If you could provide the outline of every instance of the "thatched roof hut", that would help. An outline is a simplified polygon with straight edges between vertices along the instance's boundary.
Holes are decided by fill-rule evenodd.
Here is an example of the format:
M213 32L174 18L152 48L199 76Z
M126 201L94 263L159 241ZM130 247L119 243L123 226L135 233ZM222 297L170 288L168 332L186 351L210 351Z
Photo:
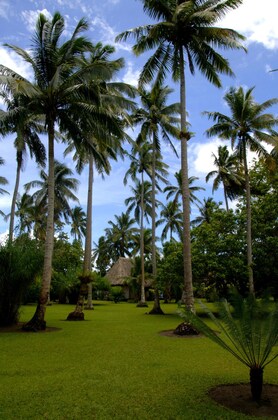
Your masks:
M107 280L108 279L112 286L123 286L125 282L126 278L131 276L131 272L132 266L133 265L132 260L128 258L120 257L117 261L108 271L106 275Z

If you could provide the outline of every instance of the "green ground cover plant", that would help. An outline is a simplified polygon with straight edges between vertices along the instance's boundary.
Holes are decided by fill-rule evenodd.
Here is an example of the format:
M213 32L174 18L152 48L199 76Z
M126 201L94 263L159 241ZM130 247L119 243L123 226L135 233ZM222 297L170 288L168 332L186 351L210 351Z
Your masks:
M167 330L173 330L180 318L175 304L162 305L165 316L145 316L146 308L136 308L134 304L107 302L96 302L94 311L86 311L86 322L67 322L66 318L72 306L54 304L47 309L47 325L58 329L37 333L15 332L0 332L0 387L0 418L5 420L20 419L137 419L244 419L253 418L222 407L213 402L207 394L209 389L220 384L246 382L246 368L231 355L205 337L186 338L163 336L159 332ZM276 359L265 373L265 382L278 384L278 363ZM24 306L20 317L22 322L27 321L35 308L31 306Z

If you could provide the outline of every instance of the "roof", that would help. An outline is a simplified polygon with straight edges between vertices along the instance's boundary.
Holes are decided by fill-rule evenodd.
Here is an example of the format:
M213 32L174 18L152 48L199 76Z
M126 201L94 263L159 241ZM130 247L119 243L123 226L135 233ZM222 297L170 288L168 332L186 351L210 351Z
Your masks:
M114 265L110 268L106 274L106 277L112 285L124 285L126 278L131 276L131 269L133 264L131 259L122 257L120 257Z

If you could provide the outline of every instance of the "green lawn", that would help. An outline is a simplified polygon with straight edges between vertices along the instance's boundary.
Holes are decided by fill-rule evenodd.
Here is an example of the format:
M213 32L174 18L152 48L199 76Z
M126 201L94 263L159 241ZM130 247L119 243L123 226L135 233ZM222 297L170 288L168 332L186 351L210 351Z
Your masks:
M248 370L230 355L205 338L174 338L159 335L159 331L173 329L181 320L176 314L176 304L163 305L166 316L145 316L146 308L136 308L135 304L104 302L95 305L95 311L85 311L86 322L69 322L64 320L73 307L68 305L54 305L47 308L47 325L60 328L58 331L41 333L0 333L0 419L49 419L53 420L88 419L172 419L244 419L253 418L233 412L217 405L208 398L207 392L210 387L223 383L248 382ZM265 382L278 383L278 360L265 369ZM21 321L27 321L34 312L34 306L27 306L22 309Z

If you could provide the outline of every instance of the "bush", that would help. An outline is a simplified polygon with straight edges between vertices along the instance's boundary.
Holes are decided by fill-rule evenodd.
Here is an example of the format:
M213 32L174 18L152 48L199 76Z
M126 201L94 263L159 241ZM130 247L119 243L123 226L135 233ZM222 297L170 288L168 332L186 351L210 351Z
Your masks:
M31 239L28 236L24 235L12 242L0 247L0 326L6 326L14 324L18 321L19 313L19 309L25 295L30 284L34 281L36 276L40 273L43 263L43 253L36 241Z

